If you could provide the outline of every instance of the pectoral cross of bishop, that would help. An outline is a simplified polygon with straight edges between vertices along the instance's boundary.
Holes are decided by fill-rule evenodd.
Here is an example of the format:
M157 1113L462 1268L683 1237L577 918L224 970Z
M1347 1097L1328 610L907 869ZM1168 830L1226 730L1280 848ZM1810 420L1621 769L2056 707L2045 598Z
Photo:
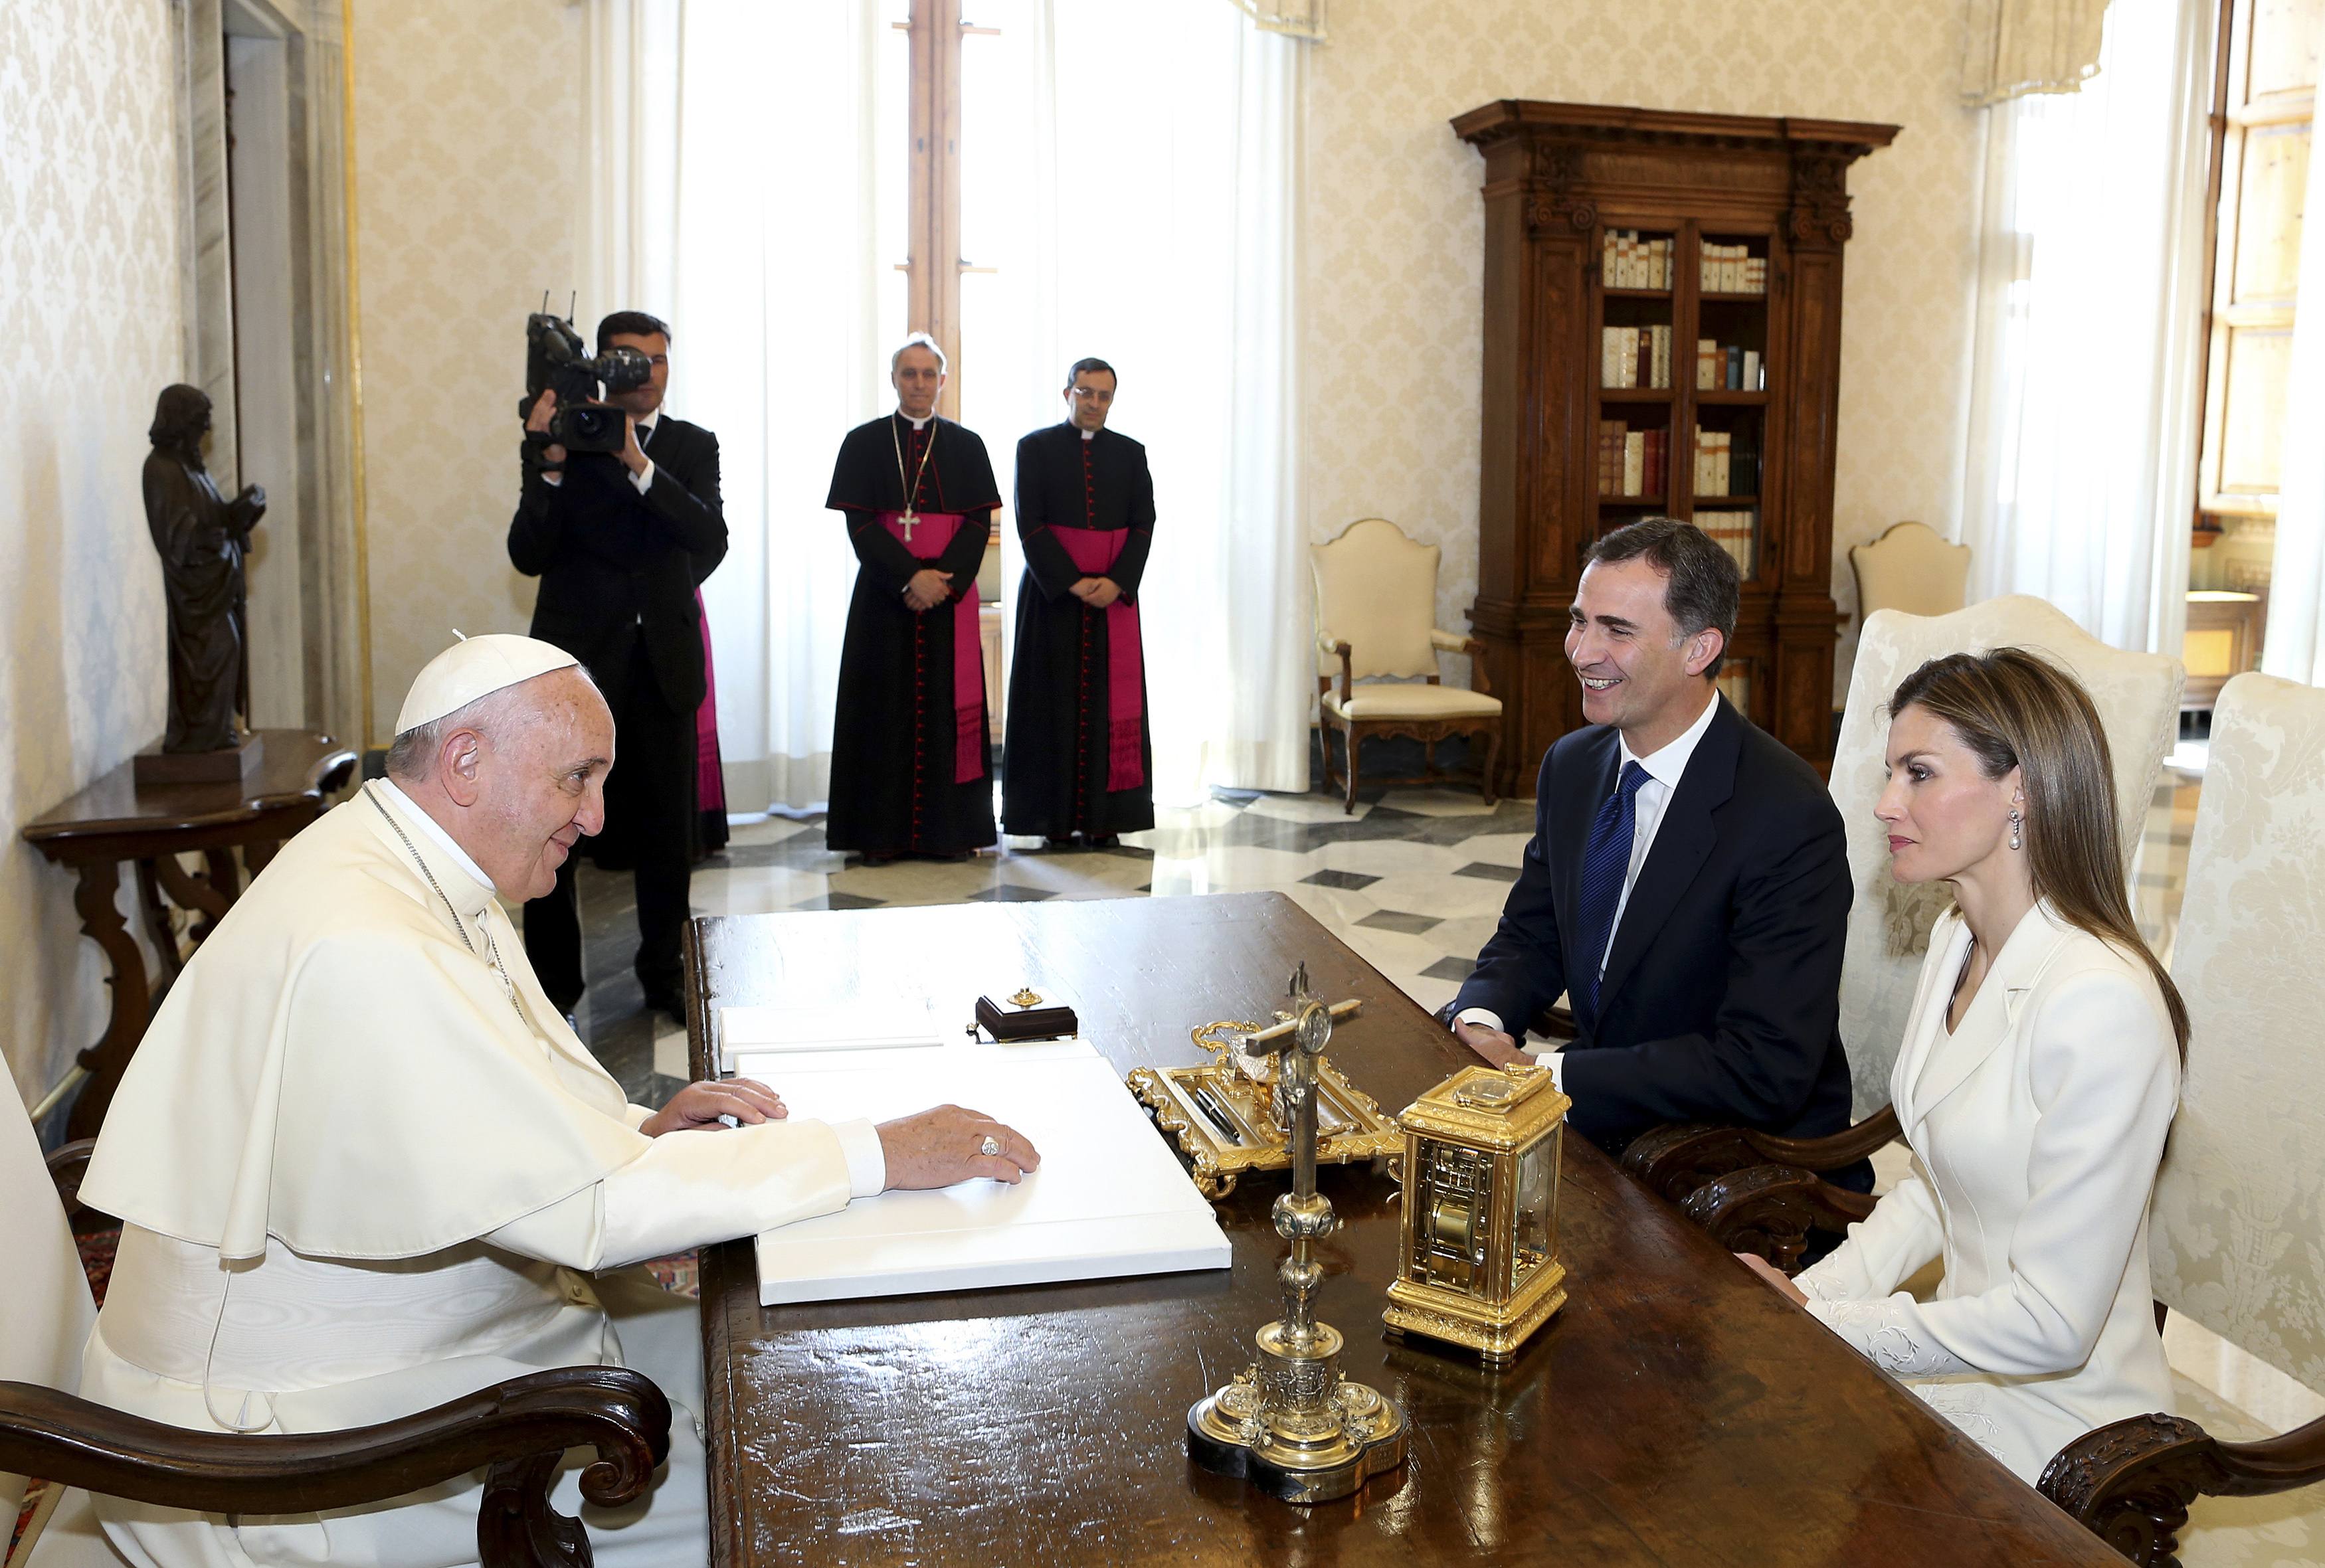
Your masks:
M913 531L919 520L915 512L909 508L901 514L899 524L903 532L905 543L909 545L912 541Z

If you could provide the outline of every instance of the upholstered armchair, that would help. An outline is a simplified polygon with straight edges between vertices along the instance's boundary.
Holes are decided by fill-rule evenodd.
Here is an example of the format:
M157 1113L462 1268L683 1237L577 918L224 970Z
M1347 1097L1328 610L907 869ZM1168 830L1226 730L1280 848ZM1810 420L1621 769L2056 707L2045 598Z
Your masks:
M26 1475L48 1481L27 1536L6 1559L7 1568L63 1568L116 1560L97 1536L87 1494L92 1491L173 1508L228 1513L294 1515L378 1502L484 1469L488 1472L477 1525L479 1560L487 1568L584 1568L593 1560L583 1526L552 1508L549 1494L568 1449L588 1446L597 1456L581 1476L581 1494L592 1504L616 1507L642 1496L668 1452L671 1407L652 1380L626 1369L579 1365L511 1379L396 1421L328 1434L255 1436L196 1432L141 1418L60 1391L77 1383L81 1343L95 1310L67 1217L87 1223L77 1194L94 1142L83 1139L42 1160L26 1119L9 1111L0 1128L0 1549L5 1549Z
M1320 718L1327 781L1334 784L1331 736L1338 732L1345 762L1345 811L1354 812L1363 740L1400 734L1417 740L1423 747L1424 773L1376 782L1436 782L1435 745L1457 734L1471 737L1478 787L1487 806L1495 803L1493 775L1502 732L1502 703L1487 690L1480 642L1433 626L1440 549L1413 542L1393 523L1378 518L1357 521L1333 541L1310 549L1316 601ZM1441 685L1436 658L1440 650L1472 656L1472 690Z
M2208 766L2190 852L2182 919L2172 968L2192 1024L2180 1109L2166 1148L2151 1212L2150 1265L2156 1300L2316 1392L2325 1395L2325 1103L2320 1103L2317 1038L2325 1006L2325 899L2320 897L2320 845L2325 845L2325 691L2250 673L2228 683L2215 711ZM2272 1564L2325 1560L2325 1418L2258 1441L2233 1442L2238 1412L2216 1407L2212 1432L2183 1416L2154 1415L2113 1423L2067 1446L2044 1471L2040 1490L2138 1564Z
M1626 1166L1738 1250L1756 1251L1787 1267L1798 1259L1809 1228L1839 1231L1869 1213L1873 1199L1833 1186L1820 1176L1854 1164L1896 1138L1899 1129L1889 1105L1889 1083L1933 922L1951 897L1944 884L1903 885L1890 877L1885 832L1873 815L1885 781L1888 697L1904 677L1934 656L2016 644L2045 655L2073 674L2091 696L2108 739L2126 864L2137 847L2162 763L2175 740L2183 669L2176 659L2114 649L2090 637L2054 606L2031 596L2013 595L1935 618L1878 610L1865 623L1829 787L1844 822L1854 890L1839 992L1839 1024L1852 1074L1857 1126L1823 1139L1792 1139L1735 1129L1675 1124L1646 1133L1626 1152Z
M1893 609L1917 616L1936 617L1964 608L1971 552L1968 545L1950 543L1923 523L1909 521L1894 524L1872 543L1852 547L1848 554L1857 590L1860 620L1867 620L1879 610Z

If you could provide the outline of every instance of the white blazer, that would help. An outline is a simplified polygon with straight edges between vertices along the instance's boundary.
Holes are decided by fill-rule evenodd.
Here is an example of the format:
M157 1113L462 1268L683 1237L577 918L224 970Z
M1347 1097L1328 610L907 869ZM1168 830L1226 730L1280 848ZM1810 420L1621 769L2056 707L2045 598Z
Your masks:
M2063 1445L2099 1425L2143 1413L2173 1411L2170 1377L2151 1305L2147 1216L2150 1195L2180 1089L2179 1056L2162 994L2145 964L2065 923L2046 902L2029 911L2007 939L1957 1029L1944 1022L1971 940L1958 909L1937 921L1892 1081L1893 1102L1913 1157L1912 1170L1834 1253L1797 1277L1811 1313L2031 1483ZM1944 1280L1927 1304L1896 1287L1941 1255Z

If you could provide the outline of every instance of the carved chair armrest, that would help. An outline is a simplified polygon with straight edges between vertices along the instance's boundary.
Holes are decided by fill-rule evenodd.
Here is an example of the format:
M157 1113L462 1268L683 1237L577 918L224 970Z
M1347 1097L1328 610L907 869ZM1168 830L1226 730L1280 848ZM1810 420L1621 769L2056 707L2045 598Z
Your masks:
M1766 1162L1797 1167L1812 1172L1829 1173L1865 1159L1899 1137L1902 1131L1894 1106L1885 1106L1876 1114L1839 1133L1821 1138L1792 1139L1755 1130L1746 1130L1745 1139Z
M1718 1176L1691 1193L1681 1204L1682 1213L1731 1251L1756 1253L1789 1274L1798 1268L1810 1229L1838 1232L1870 1215L1876 1199L1836 1186L1811 1172L1789 1167L1764 1165Z
M1900 1130L1894 1108L1886 1107L1862 1123L1824 1139L1792 1139L1746 1129L1704 1124L1672 1123L1652 1130L1632 1142L1621 1162L1636 1180L1675 1204L1717 1177L1763 1165L1781 1165L1815 1172L1837 1171L1865 1158L1896 1138Z
M1572 1040L1579 1038L1579 1027L1570 1010L1567 1008L1552 1006L1545 1009L1533 1022L1532 1030L1552 1039Z
M297 1435L247 1435L196 1432L152 1421L37 1385L0 1381L0 1468L106 1495L208 1513L297 1514L383 1501L487 1466L491 1468L478 1523L481 1561L496 1568L570 1563L582 1527L551 1509L548 1494L567 1448L591 1446L598 1457L581 1473L581 1493L593 1505L618 1506L642 1496L668 1452L672 1409L660 1389L642 1374L622 1368L568 1367L520 1377L394 1421L338 1432Z
M2070 1443L2048 1462L2037 1483L2043 1495L2125 1556L2146 1568L2174 1568L2178 1531L2187 1523L2189 1505L2199 1496L2263 1496L2325 1482L2325 1417L2278 1436L2250 1443L2219 1442L2191 1420L2149 1414L2116 1421Z
M1432 627L1430 635L1432 650L1468 655L1472 658L1471 689L1480 695L1492 696L1482 659L1487 649L1481 641Z
M1352 646L1348 641L1335 638L1329 632L1320 629L1316 639L1318 650L1328 657L1337 656L1340 663L1339 695L1344 706L1348 701L1352 682Z
M96 1139L90 1138L73 1140L63 1144L45 1157L45 1164L59 1196L69 1216L81 1207L79 1192L95 1148Z

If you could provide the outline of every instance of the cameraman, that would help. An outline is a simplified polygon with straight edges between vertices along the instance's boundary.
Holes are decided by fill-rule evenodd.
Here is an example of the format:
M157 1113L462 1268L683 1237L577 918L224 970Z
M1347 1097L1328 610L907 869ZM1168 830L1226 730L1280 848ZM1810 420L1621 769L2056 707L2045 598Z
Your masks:
M542 578L531 632L576 656L594 677L616 721L616 761L606 782L606 828L597 850L601 862L634 867L640 944L635 965L648 1004L681 1018L681 932L690 911L689 834L697 801L697 714L707 690L698 586L723 559L728 541L720 503L718 441L709 431L660 411L669 375L670 327L645 312L617 311L597 326L597 353L625 346L647 356L653 372L644 385L607 397L624 414L627 438L620 453L574 451L544 441L556 411L556 392L544 390L527 416L523 490L508 534L508 554L518 571ZM572 1012L585 987L573 855L559 870L556 890L524 906L525 947L546 992L561 1011Z

